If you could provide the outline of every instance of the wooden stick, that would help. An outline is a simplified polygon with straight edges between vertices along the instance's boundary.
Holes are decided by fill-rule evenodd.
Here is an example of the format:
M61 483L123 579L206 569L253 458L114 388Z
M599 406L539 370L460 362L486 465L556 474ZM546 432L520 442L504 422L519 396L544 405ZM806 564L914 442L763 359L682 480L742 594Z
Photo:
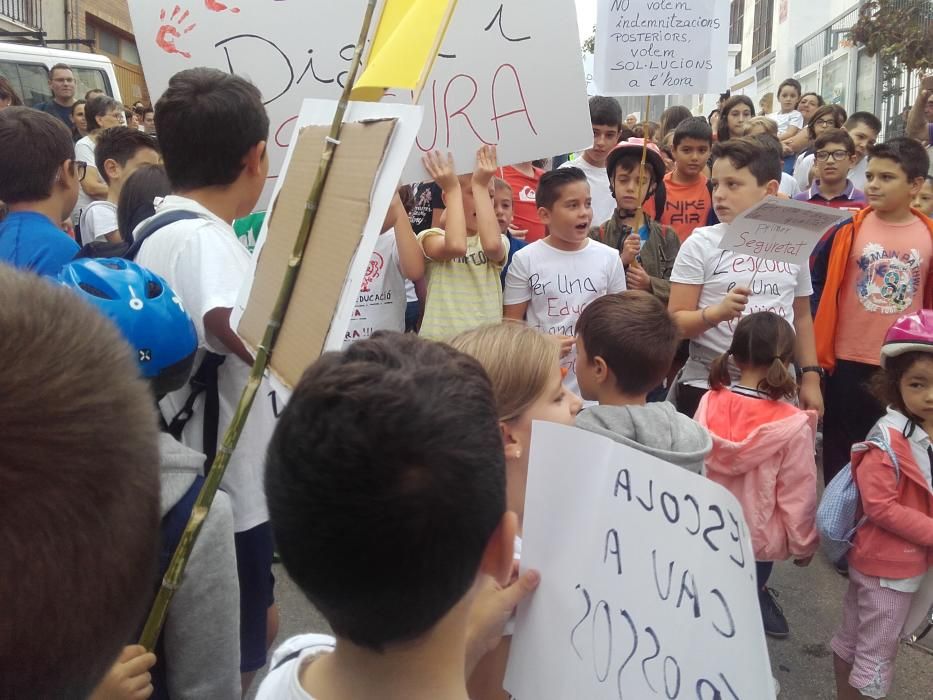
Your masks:
M139 643L149 651L153 650L160 635L171 599L179 584L189 557L239 439L276 342L296 283L306 247L318 210L321 198L339 140L351 90L356 78L378 0L368 0L359 38L348 71L347 80L336 110L300 228L276 302L257 352L248 382L210 470L200 491L178 546L174 553L144 627Z
M650 140L649 127L649 116L651 100L651 96L646 96L645 113L645 118L643 124L643 145L638 177L638 193L637 198L639 203L635 213L634 232L640 235L641 228L645 221L644 206L644 186L646 161L647 157L648 144Z

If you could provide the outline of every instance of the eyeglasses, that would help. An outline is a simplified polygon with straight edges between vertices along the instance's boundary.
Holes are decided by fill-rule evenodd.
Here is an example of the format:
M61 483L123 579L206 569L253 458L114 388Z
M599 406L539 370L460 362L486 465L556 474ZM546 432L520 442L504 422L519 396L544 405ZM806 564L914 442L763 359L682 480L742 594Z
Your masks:
M79 182L83 181L86 175L88 164L82 161L75 161L76 174Z
M850 157L849 152L844 150L837 150L832 152L824 151L819 151L814 154L817 161L823 162L829 160L831 156L834 161L842 161Z
M832 127L836 126L835 120L831 119L821 119L813 123L815 126Z

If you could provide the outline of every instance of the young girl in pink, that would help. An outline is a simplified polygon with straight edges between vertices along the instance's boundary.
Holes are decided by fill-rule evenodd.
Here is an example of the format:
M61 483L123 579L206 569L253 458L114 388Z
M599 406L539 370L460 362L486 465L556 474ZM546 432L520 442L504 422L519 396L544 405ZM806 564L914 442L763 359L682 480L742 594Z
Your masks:
M772 312L760 312L743 317L737 324L729 351L713 362L710 373L711 390L701 400L695 417L712 435L713 448L706 460L707 477L731 491L741 503L749 529L757 565L759 600L765 632L781 639L789 634L787 621L766 584L776 561L793 558L798 566L807 566L818 546L815 518L817 503L817 479L814 452L817 417L815 412L801 410L788 402L797 396L797 382L789 367L795 348L795 334L791 324ZM739 384L730 388L729 360L734 362L740 372Z
M868 437L888 445L896 458L896 466L886 450L869 441L853 446L851 466L853 479L858 487L862 513L867 520L856 530L852 549L848 552L849 586L845 596L842 625L831 640L838 699L885 698L890 690L898 647L913 596L933 561L933 493L931 489L931 445L928 433L933 422L933 311L925 309L897 320L888 332L881 350L881 369L872 385L876 396L888 405L887 413L874 425Z

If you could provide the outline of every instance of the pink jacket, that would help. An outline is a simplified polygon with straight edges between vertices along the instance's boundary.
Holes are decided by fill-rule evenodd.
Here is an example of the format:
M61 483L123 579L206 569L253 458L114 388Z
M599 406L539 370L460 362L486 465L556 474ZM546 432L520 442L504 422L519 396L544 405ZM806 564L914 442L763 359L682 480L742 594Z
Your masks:
M898 460L900 475L899 481L890 460L882 450L864 445L854 445L852 453L853 476L858 486L864 512L869 520L857 530L853 547L849 553L849 563L861 573L887 578L908 578L922 574L933 565L933 496L915 458L910 441L902 432L904 417L889 408L888 413L877 423L876 429L886 430L889 442Z
M759 562L809 557L817 550L819 540L815 524L817 502L817 479L814 452L817 417L815 412L801 410L785 402L759 399L740 395L726 389L709 391L700 402L695 419L710 431L714 446L706 461L707 477L729 490L741 503L750 532L755 556Z

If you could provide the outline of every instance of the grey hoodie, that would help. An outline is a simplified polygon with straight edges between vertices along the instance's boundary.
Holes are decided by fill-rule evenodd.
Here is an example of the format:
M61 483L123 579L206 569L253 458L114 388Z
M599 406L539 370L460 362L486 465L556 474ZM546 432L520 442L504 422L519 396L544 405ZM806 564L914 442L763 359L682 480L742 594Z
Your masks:
M224 492L218 492L195 545L179 586L169 607L163 634L168 694L172 699L225 700L241 697L239 634L239 592L233 532L234 528L230 500ZM204 455L185 446L164 433L160 436L161 476L161 517L165 515L185 494L203 468Z
M583 410L576 418L576 425L581 428L608 437L621 444L628 446L695 473L702 473L705 458L712 448L712 440L707 431L691 419L677 412L673 405L667 402L656 402L641 406L611 406L601 405Z

